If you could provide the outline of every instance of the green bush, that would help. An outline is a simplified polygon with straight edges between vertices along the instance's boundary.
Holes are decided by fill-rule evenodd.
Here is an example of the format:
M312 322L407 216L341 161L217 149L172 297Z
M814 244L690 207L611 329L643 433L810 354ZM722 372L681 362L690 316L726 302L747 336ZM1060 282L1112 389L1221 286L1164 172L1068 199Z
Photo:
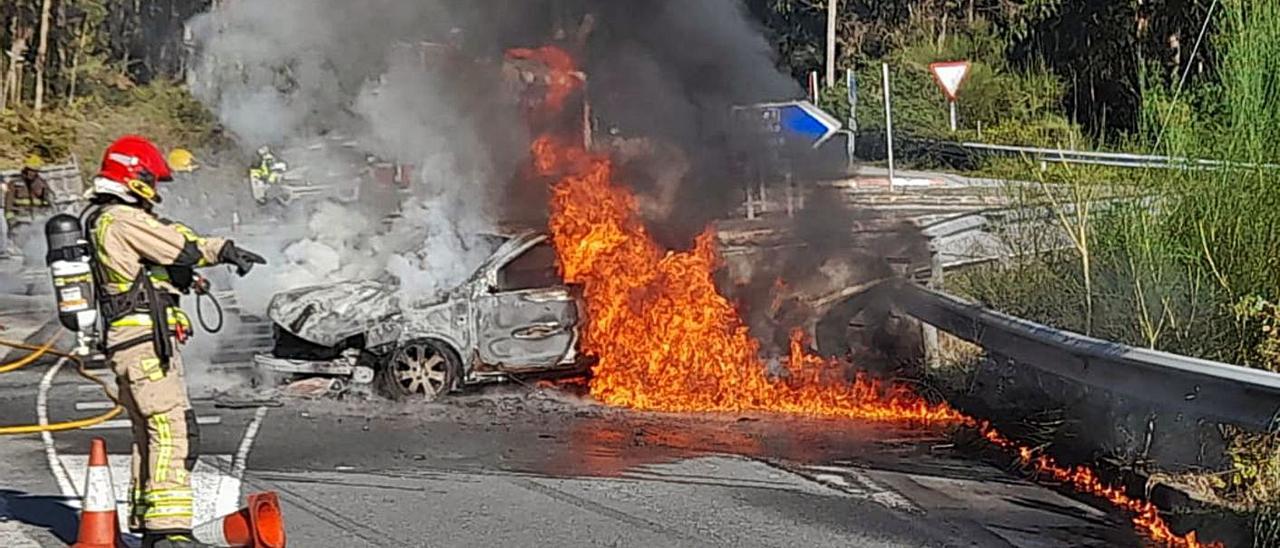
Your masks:
M1087 252L1076 251L1072 260L1036 258L1054 277L1023 267L967 274L958 283L967 293L1015 313L1024 312L1031 318L1072 329L1088 328L1097 336L1142 346L1258 367L1275 368L1275 316L1270 304L1280 300L1280 172L1274 165L1280 161L1280 90L1273 75L1280 74L1280 4L1267 0L1233 0L1225 3L1216 40L1223 59L1220 70L1210 81L1195 81L1177 97L1174 90L1155 87L1144 91L1143 133L1129 145L1133 148L1181 157L1222 159L1234 163L1214 169L1127 171L1054 168L1039 173L1030 165L1022 175L1046 182L1039 195L1023 202L1036 207L1054 187L1076 190L1105 187L1105 195L1129 200L1094 213L1087 223ZM1095 303L1084 320L1049 310L1062 304L1064 296ZM1005 160L986 167L1018 179L1017 160ZM1085 271L1086 264L1093 286L1082 292ZM998 285L981 279L983 275L1002 278Z
M884 61L890 64L895 133L934 138L976 140L1001 144L1065 146L1083 144L1079 129L1060 113L1064 85L1042 65L1011 67L1006 60L1007 40L980 19L972 26L953 33L941 41L922 31L909 38L908 43ZM884 130L882 67L878 61L858 68L856 74L859 90L857 113L859 129L867 131ZM961 90L958 104L959 132L953 134L949 127L949 107L945 96L934 80L929 68L931 62L969 60L973 66ZM847 119L850 108L845 81L823 91L820 104L843 120Z

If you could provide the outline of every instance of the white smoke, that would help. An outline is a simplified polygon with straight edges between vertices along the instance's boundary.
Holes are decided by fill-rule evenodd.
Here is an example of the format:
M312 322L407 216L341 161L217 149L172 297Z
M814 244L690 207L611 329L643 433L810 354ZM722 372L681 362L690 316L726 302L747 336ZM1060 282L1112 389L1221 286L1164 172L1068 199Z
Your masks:
M479 139L475 119L453 75L432 68L421 59L422 45L448 33L437 1L379 0L352 2L344 0L242 0L192 21L198 56L192 72L191 87L243 149L244 172L255 148L270 144L308 183L358 188L363 195L359 205L324 203L266 212L249 198L245 176L221 172L203 178L199 187L229 186L219 199L235 196L234 204L209 206L225 227L228 208L239 211L252 233L235 236L240 245L266 254L271 265L235 283L247 310L258 313L278 290L354 278L395 280L410 300L420 300L461 282L490 252L479 235L493 227L492 190L511 176L492 167L493 152ZM370 181L364 155L414 167L412 187L399 194Z

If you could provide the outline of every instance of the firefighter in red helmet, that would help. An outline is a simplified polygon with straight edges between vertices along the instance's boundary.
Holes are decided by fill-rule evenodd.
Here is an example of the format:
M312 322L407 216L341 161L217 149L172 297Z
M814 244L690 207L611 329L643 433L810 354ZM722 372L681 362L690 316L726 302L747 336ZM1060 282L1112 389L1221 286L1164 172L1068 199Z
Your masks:
M188 396L179 349L191 332L191 321L178 306L180 294L189 291L195 279L194 268L218 264L234 265L239 275L244 276L257 264L265 264L263 257L240 248L227 239L202 237L186 226L157 216L152 209L160 201L156 184L173 176L162 152L147 139L133 135L122 137L106 149L98 175L93 179L91 207L84 214L84 228L95 251L94 277L99 289L99 307L105 327L104 352L117 379L120 401L127 411L133 427L133 442L130 529L143 534L143 547L172 547L201 546L192 539L193 493L189 477L198 454L198 430Z

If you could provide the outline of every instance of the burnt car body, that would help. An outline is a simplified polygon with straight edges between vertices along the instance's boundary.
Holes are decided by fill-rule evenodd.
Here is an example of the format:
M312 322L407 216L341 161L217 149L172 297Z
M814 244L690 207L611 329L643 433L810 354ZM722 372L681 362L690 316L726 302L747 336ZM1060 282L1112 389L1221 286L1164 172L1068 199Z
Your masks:
M579 334L580 302L557 274L554 251L544 233L525 232L506 239L466 281L431 302L401 302L393 286L374 281L350 281L296 289L276 294L268 306L268 315L274 323L276 345L271 354L255 357L259 369L279 375L329 375L349 378L357 383L379 383L384 391L395 397L417 396L431 400L463 385L503 379L511 376L573 369L581 365L576 351Z

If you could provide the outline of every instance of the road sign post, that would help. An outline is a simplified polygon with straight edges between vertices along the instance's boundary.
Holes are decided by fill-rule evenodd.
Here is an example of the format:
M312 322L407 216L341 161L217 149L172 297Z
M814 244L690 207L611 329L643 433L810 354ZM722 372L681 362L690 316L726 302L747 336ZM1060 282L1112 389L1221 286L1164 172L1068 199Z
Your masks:
M767 179L780 175L789 185L793 181L792 164L793 159L784 155L799 148L817 149L841 131L842 125L839 120L808 101L799 100L773 103L763 103L732 107L732 114L741 126L739 130L751 139L764 139L769 148L767 161L759 154L752 154L754 167L752 171L756 178L744 182L747 213L749 220L767 209Z
M957 105L958 91L969 75L971 63L963 61L932 63L929 67L935 81L946 95L949 105L949 123L952 133L958 130L958 110Z

